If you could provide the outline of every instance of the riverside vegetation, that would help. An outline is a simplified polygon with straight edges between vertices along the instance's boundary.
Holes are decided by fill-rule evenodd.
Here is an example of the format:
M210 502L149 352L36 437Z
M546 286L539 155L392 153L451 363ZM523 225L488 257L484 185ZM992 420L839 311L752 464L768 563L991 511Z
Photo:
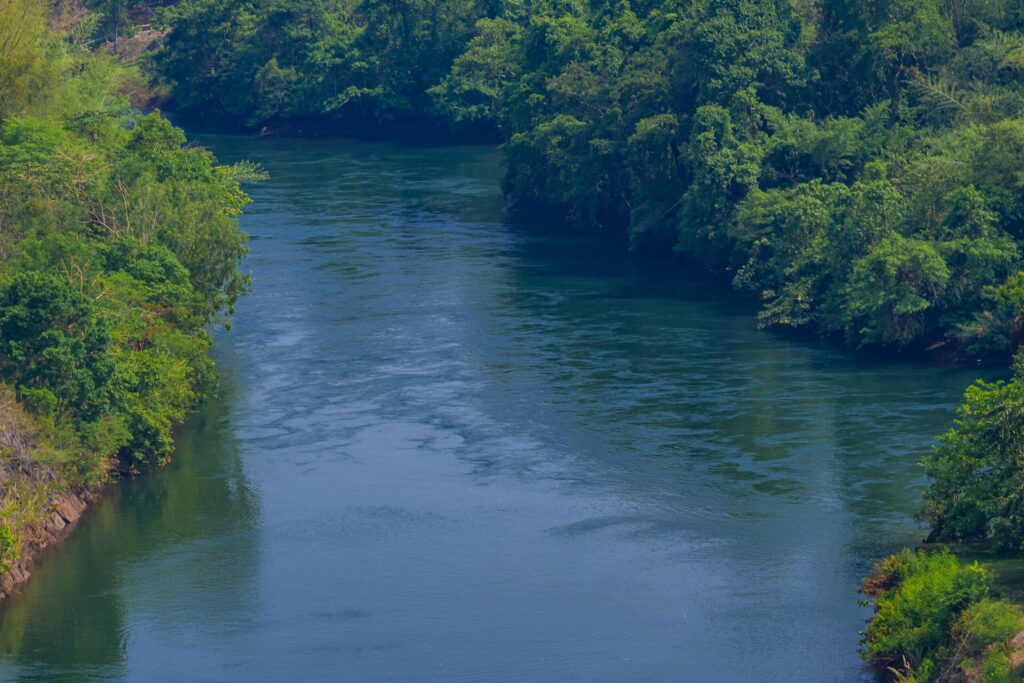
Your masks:
M296 122L342 129L410 120L464 130L490 130L504 142L505 191L514 207L546 207L593 228L626 233L634 250L679 254L731 279L734 286L761 297L763 326L813 329L855 345L898 348L953 347L965 354L1009 354L1021 341L1024 300L1020 245L1024 235L1024 109L1024 6L1016 0L847 0L797 1L708 0L623 2L457 0L338 3L325 0L187 1L163 14L169 34L154 63L178 110L216 114L270 129Z
M154 9L164 40L147 64L178 111L244 122L253 129L357 132L408 123L502 141L506 166L504 189L514 209L550 209L585 227L621 235L638 254L677 256L706 268L760 299L759 323L765 327L809 330L855 347L940 353L951 358L1009 359L1024 338L1024 2L1017 0L420 0L187 0ZM4 349L8 382L51 439L70 439L87 453L131 452L160 458L169 444L132 397L151 390L166 401L164 426L176 421L196 394L176 395L177 382L113 381L144 358L176 359L192 378L206 377L204 324L235 297L244 283L234 268L242 247L230 218L245 200L236 185L241 169L219 169L158 118L119 114L79 101L111 88L77 88L89 74L118 73L107 61L65 50L57 58L53 42L37 64L81 63L63 97L77 105L50 104L58 123L8 116L4 132L57 126L49 150L65 141L81 154L110 159L110 170L135 159L139 173L107 173L95 184L53 183L67 192L44 194L76 217L84 236L45 229L58 213L29 211L37 196L24 200L23 235L4 262L10 297L48 287L65 288L44 299L93 308L64 332L101 372L73 380L46 368L78 367L63 350ZM1007 680L1019 675L1021 616L1018 606L1003 599L992 571L948 555L904 552L880 563L866 585L878 609L865 634L864 655L880 672L905 680ZM1013 557L1024 552L1022 478L1024 362L1018 361L1012 380L970 388L953 428L923 462L931 479L923 511L935 541L980 544ZM106 0L93 3L92 34L114 40L131 32L130 12L156 3ZM126 238L89 214L98 196L112 217L141 202ZM212 258L180 234L223 229L229 246ZM82 319L131 331L91 347L92 328ZM144 355L160 338L174 351ZM137 261L180 265L124 270ZM65 170L64 155L43 165ZM157 227L141 241L139 223ZM128 339L153 344L139 353ZM189 220L210 211L218 221Z
M32 555L51 541L57 516L74 517L81 511L61 512L61 502L102 485L114 470L134 470L165 461L172 449L172 430L215 382L207 325L232 306L248 285L238 266L247 242L235 220L248 200L239 183L261 174L251 166L220 167L206 150L186 145L185 135L158 114L143 115L130 106L128 94L139 80L137 72L80 46L91 36L50 30L64 9L34 0L0 0L0 597L12 590L13 578L23 578Z

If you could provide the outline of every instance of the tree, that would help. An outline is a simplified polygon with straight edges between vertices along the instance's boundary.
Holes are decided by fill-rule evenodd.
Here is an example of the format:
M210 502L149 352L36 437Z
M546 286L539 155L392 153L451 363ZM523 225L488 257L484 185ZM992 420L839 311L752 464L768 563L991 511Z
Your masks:
M978 383L968 389L952 429L940 438L940 444L922 461L931 482L925 497L924 514L934 529L933 537L940 540L989 540L1003 551L1022 553L1024 541L1024 356L1018 356L1014 366L1014 377L1008 382Z
M60 416L69 415L85 421L95 421L110 409L114 399L116 366L109 354L110 337L108 328L98 317L89 300L80 292L74 290L66 279L33 271L18 274L0 287L0 375L30 397L36 405Z
M40 48L43 37L45 4L29 0L0 0L0 120L15 111L28 100L44 66Z

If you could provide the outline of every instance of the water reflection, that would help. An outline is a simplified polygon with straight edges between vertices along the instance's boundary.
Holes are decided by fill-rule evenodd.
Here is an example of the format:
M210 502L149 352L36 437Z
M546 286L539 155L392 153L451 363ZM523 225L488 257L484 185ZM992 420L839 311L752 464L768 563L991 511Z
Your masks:
M191 419L178 440L174 464L164 470L115 487L100 506L88 514L74 534L38 570L22 596L13 599L0 610L0 679L49 681L116 678L132 672L137 653L147 656L170 653L186 639L208 631L223 633L248 616L258 614L258 588L254 580L259 554L259 501L247 482L234 435L231 400L236 394L228 364L223 390ZM206 617L202 623L192 623L191 616L200 604Z

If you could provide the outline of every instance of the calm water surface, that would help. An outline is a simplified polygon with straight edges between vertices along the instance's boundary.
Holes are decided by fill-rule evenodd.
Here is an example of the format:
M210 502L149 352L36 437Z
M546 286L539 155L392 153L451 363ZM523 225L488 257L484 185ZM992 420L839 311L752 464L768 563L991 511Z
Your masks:
M871 559L921 537L912 520L921 479L915 461L948 422L960 395L977 372L866 361L830 347L790 341L755 331L748 305L691 278L629 263L614 248L507 221L498 191L499 159L489 148L428 149L376 144L210 137L205 140L225 161L248 157L265 164L273 179L253 190L256 203L242 222L251 235L255 291L240 304L231 332L218 332L222 389L183 430L173 466L117 489L46 563L22 595L0 611L0 679L182 681L377 680L492 681L824 681L861 679L857 635L868 615L854 592Z

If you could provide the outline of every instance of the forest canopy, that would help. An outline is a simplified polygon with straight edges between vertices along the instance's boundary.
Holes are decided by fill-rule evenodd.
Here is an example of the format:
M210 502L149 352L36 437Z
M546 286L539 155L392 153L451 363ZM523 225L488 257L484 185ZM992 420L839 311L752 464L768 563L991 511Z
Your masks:
M400 120L446 126L456 131L490 131L504 142L506 195L517 208L546 207L593 229L625 233L635 251L684 257L730 279L734 287L760 297L763 326L812 329L855 346L914 348L945 344L961 353L1007 355L1021 342L1024 282L1020 273L1024 217L1024 6L1020 0L772 0L612 1L390 0L186 0L161 15L169 33L154 63L178 108L271 127L301 122L339 131Z

